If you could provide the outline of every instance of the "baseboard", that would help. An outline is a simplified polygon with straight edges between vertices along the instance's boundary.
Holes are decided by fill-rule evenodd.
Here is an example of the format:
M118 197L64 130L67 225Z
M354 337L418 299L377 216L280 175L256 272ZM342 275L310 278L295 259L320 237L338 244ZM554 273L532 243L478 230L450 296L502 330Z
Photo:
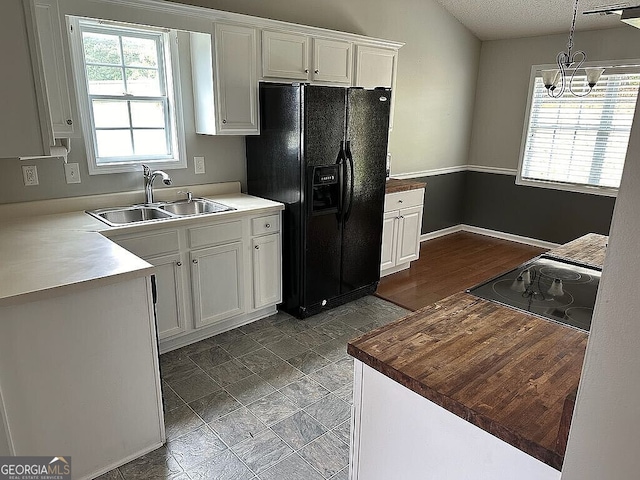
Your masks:
M420 242L435 239L447 235L451 234L456 233L463 230L461 225L457 225L449 227L443 229L423 234L420 237Z
M493 230L464 224L461 224L421 235L420 240L421 242L441 237L450 234L462 231L479 234L501 239L543 248L550 249L557 247L559 244L523 236Z

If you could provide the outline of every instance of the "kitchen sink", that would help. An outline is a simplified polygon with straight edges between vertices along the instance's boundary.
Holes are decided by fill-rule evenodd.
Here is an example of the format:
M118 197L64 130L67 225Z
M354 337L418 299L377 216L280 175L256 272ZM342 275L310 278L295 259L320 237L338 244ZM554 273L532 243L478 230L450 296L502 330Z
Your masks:
M196 215L208 213L216 213L233 210L233 208L207 199L198 198L198 199L180 201L163 204L159 206L160 209L178 216L183 216Z
M89 211L87 213L111 226L119 226L133 223L171 219L186 216L210 214L234 210L232 207L209 200L201 198L196 199L154 204L107 208Z

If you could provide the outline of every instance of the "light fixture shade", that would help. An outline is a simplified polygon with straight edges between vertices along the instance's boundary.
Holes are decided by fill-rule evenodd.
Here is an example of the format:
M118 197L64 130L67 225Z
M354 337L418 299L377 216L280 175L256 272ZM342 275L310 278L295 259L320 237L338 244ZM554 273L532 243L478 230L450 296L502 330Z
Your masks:
M557 69L552 69L548 70L542 70L542 77L544 85L548 89L556 87L558 82L560 78L560 71Z
M510 288L514 291L521 293L525 292L526 290L526 286L523 278L520 274L513 282Z
M564 295L562 279L556 278L551 285L547 293L552 296L555 297L562 296Z
M587 79L587 82L592 89L597 83L605 69L597 67L593 67L591 68L585 68L586 75Z

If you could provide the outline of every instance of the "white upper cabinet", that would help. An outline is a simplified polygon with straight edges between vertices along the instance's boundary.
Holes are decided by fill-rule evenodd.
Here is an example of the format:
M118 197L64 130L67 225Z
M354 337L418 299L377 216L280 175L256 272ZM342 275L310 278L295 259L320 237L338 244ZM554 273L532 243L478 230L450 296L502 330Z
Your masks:
M212 45L212 36L206 33L191 33L191 59L194 90L194 107L196 119L196 133L211 135L215 134L244 135L259 134L258 117L257 34L257 28L220 23L215 25L214 41Z
M395 99L395 85L397 66L397 60L398 50L371 46L357 45L356 50L355 85L367 88L384 87L392 89L389 130L393 129Z
M397 57L397 50L359 45L356 48L356 68L355 85L367 88L383 87L392 88L394 81Z
M353 60L352 62L352 44L348 41L313 38L313 64L312 79L317 82L326 82L340 84L351 85Z
M213 76L217 78L216 87L219 103L217 111L219 133L238 134L258 134L258 97L257 60L257 29L249 27L223 24L218 23L215 27L215 43L216 70Z
M61 25L58 4L57 0L35 0L33 8L36 21L38 41L40 50L41 65L46 87L46 95L48 104L52 130L54 138L65 138L79 136L74 98L72 97L73 87L69 83L72 77L68 68L68 61L63 44L62 33L66 30Z
M262 73L263 77L294 79L305 80L309 79L309 36L296 34L264 30L262 32Z

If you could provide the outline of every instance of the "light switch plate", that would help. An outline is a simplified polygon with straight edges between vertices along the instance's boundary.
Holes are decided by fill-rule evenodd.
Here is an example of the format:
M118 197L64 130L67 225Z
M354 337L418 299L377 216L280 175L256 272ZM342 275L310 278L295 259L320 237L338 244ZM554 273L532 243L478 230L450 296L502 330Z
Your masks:
M204 174L205 172L205 158L202 156L197 156L199 157L194 157L195 173L196 174Z
M34 186L39 184L38 178L37 169L35 165L23 165L22 167L24 186Z
M69 163L64 165L66 184L74 184L81 183L79 168L79 163Z

